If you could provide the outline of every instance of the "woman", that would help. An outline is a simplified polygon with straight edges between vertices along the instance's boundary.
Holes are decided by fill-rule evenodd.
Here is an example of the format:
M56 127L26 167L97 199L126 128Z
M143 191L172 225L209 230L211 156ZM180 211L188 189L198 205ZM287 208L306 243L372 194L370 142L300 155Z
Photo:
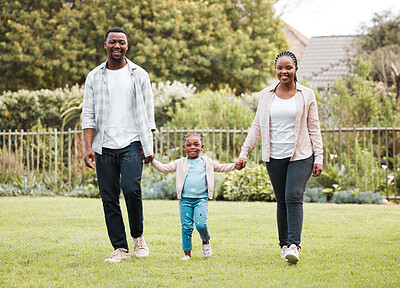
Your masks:
M275 62L276 76L280 82L276 85L266 88L262 91L258 104L256 115L242 148L237 164L242 169L246 164L247 158L255 147L260 137L262 141L262 160L266 162L267 169L274 191L277 202L277 219L281 256L291 263L297 263L299 259L299 253L303 220L303 197L307 183L311 175L318 176L322 173L323 152L321 132L315 95L312 90L297 83L296 73L298 69L296 56L291 51L285 51L276 56Z

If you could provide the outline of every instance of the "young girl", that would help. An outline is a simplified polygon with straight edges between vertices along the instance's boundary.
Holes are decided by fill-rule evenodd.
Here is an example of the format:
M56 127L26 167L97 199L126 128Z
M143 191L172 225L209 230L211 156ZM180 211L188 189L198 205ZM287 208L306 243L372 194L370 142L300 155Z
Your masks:
M224 164L220 164L204 156L200 156L200 153L203 149L203 137L202 133L189 133L181 139L184 141L183 149L187 153L187 157L178 159L167 164L163 164L156 160L152 160L152 164L158 171L167 173L176 171L176 182L177 198L180 199L179 206L180 212L182 239L182 245L185 255L181 260L191 260L192 240L193 224L194 222L203 242L203 256L207 258L211 256L212 252L211 246L209 242L210 238L207 226L208 198L212 199L214 187L214 172L228 172L235 169L235 163Z

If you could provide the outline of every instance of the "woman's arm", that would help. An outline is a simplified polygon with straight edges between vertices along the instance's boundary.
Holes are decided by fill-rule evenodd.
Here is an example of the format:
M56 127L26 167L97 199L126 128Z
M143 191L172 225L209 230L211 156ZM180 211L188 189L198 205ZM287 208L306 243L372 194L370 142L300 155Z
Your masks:
M310 103L308 114L307 124L315 158L314 162L313 171L313 176L316 177L320 175L322 171L323 157L323 148L321 132L320 127L320 123L318 113L317 103L316 100L315 95L312 91L312 99Z

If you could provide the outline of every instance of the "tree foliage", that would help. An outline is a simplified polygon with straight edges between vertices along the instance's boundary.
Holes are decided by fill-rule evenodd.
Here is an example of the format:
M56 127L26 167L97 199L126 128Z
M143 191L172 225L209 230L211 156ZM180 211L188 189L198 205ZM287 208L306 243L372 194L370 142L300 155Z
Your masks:
M286 49L286 40L280 29L283 22L274 17L273 0L212 1L188 0L108 1L102 0L80 1L21 1L1 1L0 20L0 91L24 89L35 90L44 88L49 89L83 83L87 73L105 59L105 53L103 48L104 34L109 27L121 26L127 31L129 38L129 58L149 71L153 82L176 80L202 88L219 89L227 84L241 92L247 89L252 91L260 88L273 71L274 56L281 50Z
M183 127L192 129L197 128L235 128L247 128L251 126L255 113L241 101L238 97L233 95L232 91L226 90L212 91L206 90L196 94L190 98L186 99L182 102L175 103L175 107L169 107L169 113L172 119L165 125L171 128L181 128Z
M391 11L385 11L380 14L376 13L372 20L372 26L363 26L363 35L359 36L358 47L358 52L364 59L369 60L374 64L371 68L371 73L373 80L382 82L390 87L395 83L394 75L391 66L395 65L400 72L400 15L395 16Z
M396 100L395 93L390 91L380 82L375 82L370 78L371 70L373 66L371 61L359 57L355 73L350 75L346 78L335 82L336 90L322 91L321 100L319 107L322 125L325 126L329 125L334 126L341 125L345 127L354 126L364 126L376 125L387 126L398 125L400 120L399 113L396 108Z

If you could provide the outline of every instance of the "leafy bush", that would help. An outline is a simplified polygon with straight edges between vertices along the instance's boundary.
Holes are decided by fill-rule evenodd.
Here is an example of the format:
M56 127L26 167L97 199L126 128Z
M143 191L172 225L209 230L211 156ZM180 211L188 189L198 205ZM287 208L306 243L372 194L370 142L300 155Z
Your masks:
M344 191L337 192L333 194L331 201L333 203L339 204L346 203L356 203L356 199L355 196L352 191L348 190L342 190Z
M266 169L264 165L253 165L255 166L240 170L236 170L227 174L226 179L223 185L223 189L222 191L224 200L239 201L274 201L275 198L272 186Z
M35 183L33 186L28 188L29 194L31 196L37 197L44 196L54 196L55 194L54 192L48 189L47 188L45 184L46 183L40 182L39 183Z
M5 92L0 97L0 130L13 130L20 129L29 130L39 119L44 126L44 128L56 128L61 129L62 125L62 120L60 117L60 110L63 104L68 102L76 97L83 97L83 88L76 86L69 88L52 90L38 90L36 91L20 90L16 92Z
M100 198L100 196L99 189L93 185L91 184L87 185L80 185L75 187L75 188L68 192L66 196L70 197L87 198Z
M305 201L303 202L311 202L322 203L326 203L328 200L327 194L322 191L324 190L320 187L313 187L315 188L310 188L306 189L303 200Z
M369 191L358 193L347 190L338 192L334 193L331 202L334 203L338 204L347 203L370 204L381 204L381 202L384 197L378 192L372 193L374 192Z
M152 88L154 95L154 107L156 126L159 127L163 126L165 123L171 120L171 116L175 113L174 108L178 102L181 103L184 99L188 99L192 97L196 91L196 87L182 83L178 81L165 81L167 82L152 83Z
M182 103L177 102L175 106L174 111L170 108L171 121L167 122L168 127L177 128L187 127L191 129L198 128L204 128L208 127L217 128L224 128L228 127L233 128L246 128L250 127L255 115L253 111L247 106L245 104L241 98L236 96L229 90L212 91L208 90L196 94L189 99L185 99Z
M175 173L169 173L161 176L163 178L156 177L152 177L152 175L147 175L142 178L142 195L143 199L170 199L168 200L176 199L176 180ZM154 172L154 173L162 174L158 172Z
M328 165L327 167L324 167L324 170L322 174L318 177L312 177L307 186L311 188L314 187L331 188L335 187L332 185L340 183L339 182L339 174L338 167L333 167Z
M0 196L17 196L24 195L24 190L18 187L11 184L0 184Z

